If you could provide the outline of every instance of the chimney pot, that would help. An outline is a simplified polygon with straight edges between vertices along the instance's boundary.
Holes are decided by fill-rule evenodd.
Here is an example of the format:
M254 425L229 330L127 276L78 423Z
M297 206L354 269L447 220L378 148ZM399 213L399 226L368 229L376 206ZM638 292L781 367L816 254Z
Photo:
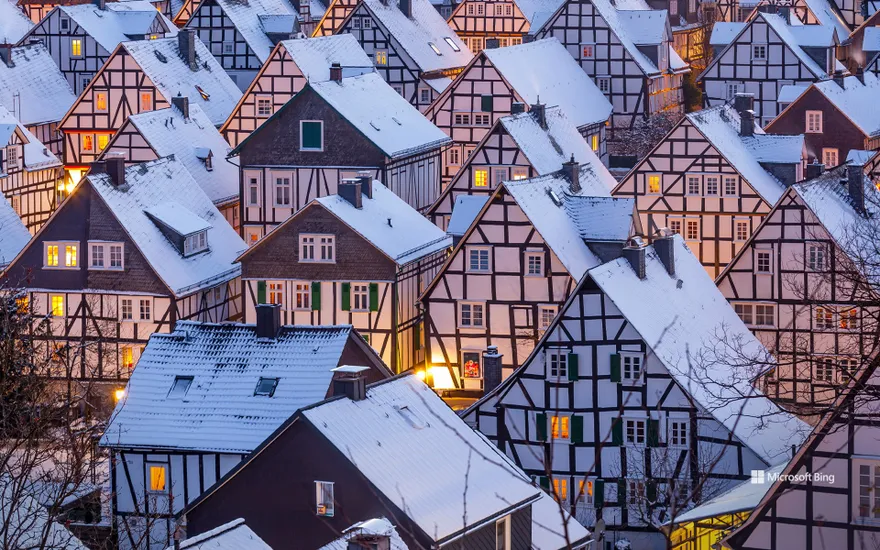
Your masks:
M483 353L484 392L487 393L495 389L502 381L503 368L502 361L503 355L498 352L497 346L493 345L489 345Z
M95 0L95 4L98 8L100 10L106 10L106 0Z
M352 369L352 372L337 372L337 376L333 382L333 395L344 395L353 401L358 401L366 399L366 383L363 372L369 369L365 368L359 368ZM351 367L346 368L351 370Z
M661 230L661 237L654 239L654 248L661 262L666 269L667 273L671 276L675 276L674 238L669 229Z
M278 337L281 327L281 304L258 304L256 307L256 334L257 338L274 339Z
M541 128L546 130L548 127L546 117L546 112L545 105L539 102L530 106L530 111L533 115Z
M372 176L368 173L359 173L357 180L361 187L362 196L363 195L370 199L374 198L373 197L373 188L372 184L373 180Z
M579 163L574 158L572 153L570 160L563 164L563 171L569 180L569 189L572 194L578 194L582 190L579 180Z
M737 112L741 115L745 112L754 110L754 94L748 93L736 93L734 100L734 107Z
M645 248L641 244L640 240L633 239L628 246L623 249L623 256L628 262L639 279L643 280L646 276Z
M338 195L344 199L357 209L362 209L362 185L360 181L355 179L345 179L338 185Z
M825 165L818 162L817 158L813 163L807 164L806 168L806 172L805 176L806 180L811 180L820 177L824 173L825 169Z
M857 67L856 73L855 75L859 82L864 85L865 83L864 73L864 69L861 65Z
M177 110L181 112L182 116L186 119L190 119L189 106L189 98L178 93L177 97L172 97L172 104Z
M525 112L525 104L521 102L514 102L511 107L511 114L513 115L523 113Z
M106 154L104 161L106 173L110 176L111 182L116 188L125 183L125 159L123 155L119 154Z
M865 212L864 172L864 166L859 164L849 164L847 167L847 176L848 192L856 210L861 213Z
M177 35L180 54L182 59L189 67L193 71L197 70L195 50L195 31L191 29L181 29Z
M334 82L342 82L342 68L340 63L332 63L330 70L330 80Z

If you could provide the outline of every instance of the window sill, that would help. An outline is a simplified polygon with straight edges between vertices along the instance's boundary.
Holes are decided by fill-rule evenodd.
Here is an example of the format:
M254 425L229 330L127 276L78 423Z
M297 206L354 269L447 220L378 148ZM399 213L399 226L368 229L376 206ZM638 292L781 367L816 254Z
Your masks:
M466 274L483 275L491 275L493 271L489 270L466 270L465 272Z
M297 263L318 264L336 264L335 260L304 260L300 259Z
M41 269L48 270L52 270L69 271L80 270L80 267L73 267L53 266L45 266Z
M486 331L486 327L484 326L468 326L458 325L457 328L463 330L469 330L477 332L482 332Z
M124 267L120 268L95 267L89 267L88 270L91 271L105 271L120 272L124 272Z
M302 148L302 147L298 150L301 152L324 152L323 148Z

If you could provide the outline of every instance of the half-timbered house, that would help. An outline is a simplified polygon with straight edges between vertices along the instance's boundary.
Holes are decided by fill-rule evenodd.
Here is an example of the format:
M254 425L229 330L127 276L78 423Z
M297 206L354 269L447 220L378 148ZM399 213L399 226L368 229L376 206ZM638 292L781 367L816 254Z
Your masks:
M0 3L0 44L15 44L34 26L34 22L32 22L18 5L16 0L2 0Z
M527 360L505 382L463 413L463 418L491 440L529 474L534 476L588 529L601 519L610 531L605 540L629 539L633 548L665 548L653 522L670 509L679 511L721 492L750 475L750 471L788 460L791 445L799 445L810 432L807 425L784 411L751 386L752 370L718 344L719 333L735 338L740 352L762 357L768 352L741 322L680 236L665 236L650 246L628 245L621 257L588 270Z
M331 68L336 64L341 68L342 76L352 76L373 71L372 63L353 36L348 33L305 40L286 40L277 44L243 96L220 130L224 137L232 147L236 147L252 132L286 103L309 82L321 82L329 80Z
M76 94L81 94L120 43L127 41L172 37L176 35L178 29L150 3L142 0L113 1L98 0L94 3L56 6L29 32L23 37L20 43L27 43L33 40L41 41L48 49L54 61Z
M673 129L626 177L613 191L614 196L635 198L643 226L649 239L662 227L681 235L712 277L717 276L739 251L788 186L803 178L804 136L768 136L756 124L752 110L752 98L744 93L736 97L736 106L722 105L686 115Z
M67 81L54 63L48 50L41 44L30 44L11 48L0 48L0 104L10 112L54 154L60 156L62 152L62 137L56 127L76 98Z
M592 140L592 135L598 135L601 142L606 124L611 116L612 106L600 90L579 67L555 38L505 48L485 49L472 60L464 70L427 110L424 115L452 138L453 145L445 151L443 179L445 184L450 182L473 151L492 129L498 119L513 113L515 102L530 105L540 104L559 108L585 139Z
M560 107L547 108L543 105L533 105L528 112L522 112L499 118L477 146L428 212L428 216L441 228L448 228L454 205L459 197L466 195L487 197L504 181L515 181L549 174L558 171L563 164L572 158L580 164L599 164L598 157L605 156L604 131L589 137L589 144L568 119ZM526 107L521 104L514 104L514 111Z
M878 192L860 165L846 164L787 190L748 242L718 279L719 289L766 347L775 355L777 364L760 382L773 399L806 414L833 401L850 380L854 370L876 354L878 342L876 331L878 317L869 246L855 237L861 233L868 237L875 233Z
M836 73L832 79L813 84L784 109L764 130L769 134L804 134L807 158L830 167L841 165L851 150L872 150L880 148L880 115L872 106L880 91L880 76L860 71L854 76L845 76Z
M27 303L37 318L48 322L33 333L37 346L51 359L47 376L60 382L86 385L96 406L101 407L129 376L149 336L155 332L170 332L177 321L189 319L218 322L239 317L240 268L232 263L245 245L180 162L166 158L125 168L122 158L107 158L105 167L96 164L5 271L6 283L27 290Z
M68 177L73 184L107 146L110 140L130 115L170 107L173 96L189 97L189 105L198 105L213 125L220 127L242 96L241 92L193 31L183 30L176 37L124 42L116 48L67 113L59 126L64 135L64 162Z
M682 78L690 69L673 48L671 28L668 15L662 10L652 10L644 0L629 0L622 2L607 0L566 0L541 27L533 32L536 38L555 37L564 45L568 52L614 105L613 127L627 128L639 118L663 112L679 113L683 111Z
M464 0L457 6L448 20L449 25L471 50L476 54L482 51L489 40L497 40L496 48L522 44L524 38L529 36L530 31L539 29L561 4L563 0L507 0L496 2L487 2L483 0Z
M344 78L338 68L328 82L311 82L236 147L231 154L238 157L241 166L242 232L246 241L251 245L313 199L336 193L339 182L364 172L380 181L412 207L425 211L436 199L440 190L441 151L450 139L399 95L376 72Z
M250 0L243 2L236 0L202 0L186 22L186 29L194 30L230 77L243 91L247 89L264 63L269 59L275 45L280 41L298 37L297 8L291 0Z
M798 20L804 24L818 24L834 26L838 31L838 38L843 41L856 26L847 23L837 4L837 0L714 0L703 3L702 10L710 16L707 20L719 22L737 22L742 23L749 20L754 11L774 12L778 10L787 10L793 19ZM875 1L867 0L866 4L871 5ZM851 0L840 0L846 2Z
M53 154L5 108L0 104L0 187L3 195L31 233L35 233L55 209L59 195L57 186L62 183L62 166L60 160Z
M180 96L171 98L173 107L131 115L101 153L100 160L112 155L122 155L128 165L154 160L172 155L185 166L190 174L234 229L239 230L239 172L237 164L225 159L231 149L199 105L190 106L188 97Z
M469 49L453 31L428 0L359 0L340 24L336 32L353 34L375 65L376 69L395 90L413 105L424 111L472 59L473 55ZM320 26L315 32L316 36L325 35ZM327 18L321 24L331 20Z
M421 292L439 270L451 245L451 238L383 185L369 176L341 182L337 194L316 198L238 258L242 268L244 321L252 320L259 303L281 304L283 323L307 325L351 324L396 373L424 363L422 315L416 304Z
M756 101L754 109L759 118L759 124L763 127L779 114L778 96L783 87L794 85L807 85L830 78L837 68L836 51L840 39L832 26L793 24L787 11L779 13L756 12L731 41L709 64L697 78L705 91L703 100L705 106L716 106L727 102L739 93L752 93Z
M275 548L284 548L294 539L300 548L320 548L336 539L354 524L383 518L394 527L407 548L441 548L445 547L556 550L581 550L589 544L589 532L558 506L494 446L468 426L412 372L367 386L359 376L345 380L345 393L299 411L219 483L183 511L181 518L189 535L203 533L231 519L243 518L256 534ZM344 547L362 548L355 539ZM365 547L390 548L371 544Z
M425 313L427 372L434 389L480 395L489 372L484 374L482 353L489 345L496 346L504 358L504 372L508 374L526 359L537 341L586 270L618 255L629 235L640 232L633 200L610 198L609 193L616 181L601 164L581 165L571 160L561 170L548 175L524 180L502 182L485 203L421 298Z
M392 375L351 326L282 326L277 306L262 306L255 324L179 322L171 333L152 335L100 442L111 454L112 519L121 549L163 550L169 547L176 526L174 516L218 481L266 439L297 410L339 393L335 386L349 364L361 367L367 380L375 383ZM217 368L218 364L236 365L234 369Z

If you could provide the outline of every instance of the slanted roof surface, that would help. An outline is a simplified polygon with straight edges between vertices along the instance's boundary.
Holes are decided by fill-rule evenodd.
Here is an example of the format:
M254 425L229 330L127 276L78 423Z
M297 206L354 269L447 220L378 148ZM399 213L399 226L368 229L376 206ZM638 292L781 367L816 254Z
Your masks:
M724 492L674 518L677 525L702 519L746 511L750 512L756 507L773 485L770 481L763 483L755 483L751 478L738 484ZM765 473L780 474L789 462L785 461L767 470Z
M64 526L51 518L46 508L30 490L30 486L36 487L36 483L28 483L17 477L11 477L6 472L0 478L0 522L4 527L4 542L13 544L11 548L21 549L42 548L50 548L54 550L88 550L86 546Z
M843 88L833 80L818 82L813 85L823 96L864 133L868 136L880 135L880 110L876 106L877 99L880 95L880 78L870 72L863 74L864 84L855 76L843 77Z
M471 225L490 198L490 195L467 195L463 194L456 197L453 209L447 229L447 234L454 236L463 236Z
M404 543L393 524L384 518L377 518L359 522L344 530L343 536L320 548L317 550L349 550L349 541L353 536L362 534L369 535L386 536L390 538L390 550L409 550L407 545Z
M746 22L729 22L717 21L713 26L710 38L710 46L726 46L741 32L746 25Z
M762 17L779 37L808 69L813 73L814 77L821 79L828 78L827 70L821 66L803 50L802 46L809 46L814 41L825 42L827 37L832 36L828 33L833 33L833 29L820 25L805 26L801 25L790 25L781 15L759 12L753 22Z
M28 32L33 28L34 24L24 13L18 6L16 0L0 0L0 43L13 44L17 43Z
M94 3L59 5L58 8L71 19L84 31L96 41L107 53L111 53L121 43L137 37L143 38L149 31L156 18L161 19L167 29L165 33L166 37L175 37L178 31L176 26L156 9L151 3L145 0L125 0L106 3L106 10L100 10Z
M506 116L499 119L504 128L515 142L539 175L544 175L556 171L573 156L580 163L588 163L599 162L595 154L561 107L550 107L545 109L546 130L541 127L534 113L529 112Z
M574 222L583 240L594 242L624 242L629 238L633 223L632 219L635 204L633 199L627 199L611 197L568 196L563 204L567 214Z
M25 138L23 163L26 171L34 171L62 167L61 161L20 122L2 105L0 105L0 124L9 127L17 128ZM9 137L5 139L0 139L0 143L5 145Z
M274 47L272 40L267 36L266 32L292 32L297 12L296 8L286 0L215 0L261 63L266 61Z
M283 47L310 82L326 81L330 79L330 66L334 63L339 63L343 69L343 76L354 76L346 73L354 69L362 69L357 74L361 72L370 72L374 70L372 62L353 35L349 33L342 34L304 39L286 40L281 43Z
M13 67L9 67L6 63L0 63L0 103L16 116L19 121L28 126L43 123L60 121L74 102L76 98L66 79L57 66L47 48L42 43L36 43L12 48Z
M239 518L196 536L181 541L179 549L184 550L272 550L272 548L267 544L246 525L244 519ZM176 550L173 545L166 550Z
M17 213L12 207L5 195L0 195L0 267L4 266L10 263L27 244L32 237Z
M563 4L565 0L515 0L515 4L523 15L529 22L530 30L536 30L541 28L544 24L559 8Z

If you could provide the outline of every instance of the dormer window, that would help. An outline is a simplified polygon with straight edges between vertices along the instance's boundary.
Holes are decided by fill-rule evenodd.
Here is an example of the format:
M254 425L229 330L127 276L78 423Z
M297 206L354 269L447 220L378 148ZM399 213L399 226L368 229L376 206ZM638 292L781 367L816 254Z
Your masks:
M207 171L213 171L213 154L210 148L204 147L196 147L195 150L196 157L203 161Z
M172 201L151 207L144 212L156 225L160 231L177 249L185 257L208 250L208 231L212 225L179 203Z
M188 256L207 250L208 246L207 230L203 230L184 238L184 256Z
M13 146L7 147L7 169L15 169L19 167L19 152L17 148Z
M187 393L190 388L194 378L190 376L176 376L171 388L168 394L167 398L183 398Z
M278 378L265 378L261 377L258 382L254 394L256 396L265 396L272 397L277 387L279 380Z

